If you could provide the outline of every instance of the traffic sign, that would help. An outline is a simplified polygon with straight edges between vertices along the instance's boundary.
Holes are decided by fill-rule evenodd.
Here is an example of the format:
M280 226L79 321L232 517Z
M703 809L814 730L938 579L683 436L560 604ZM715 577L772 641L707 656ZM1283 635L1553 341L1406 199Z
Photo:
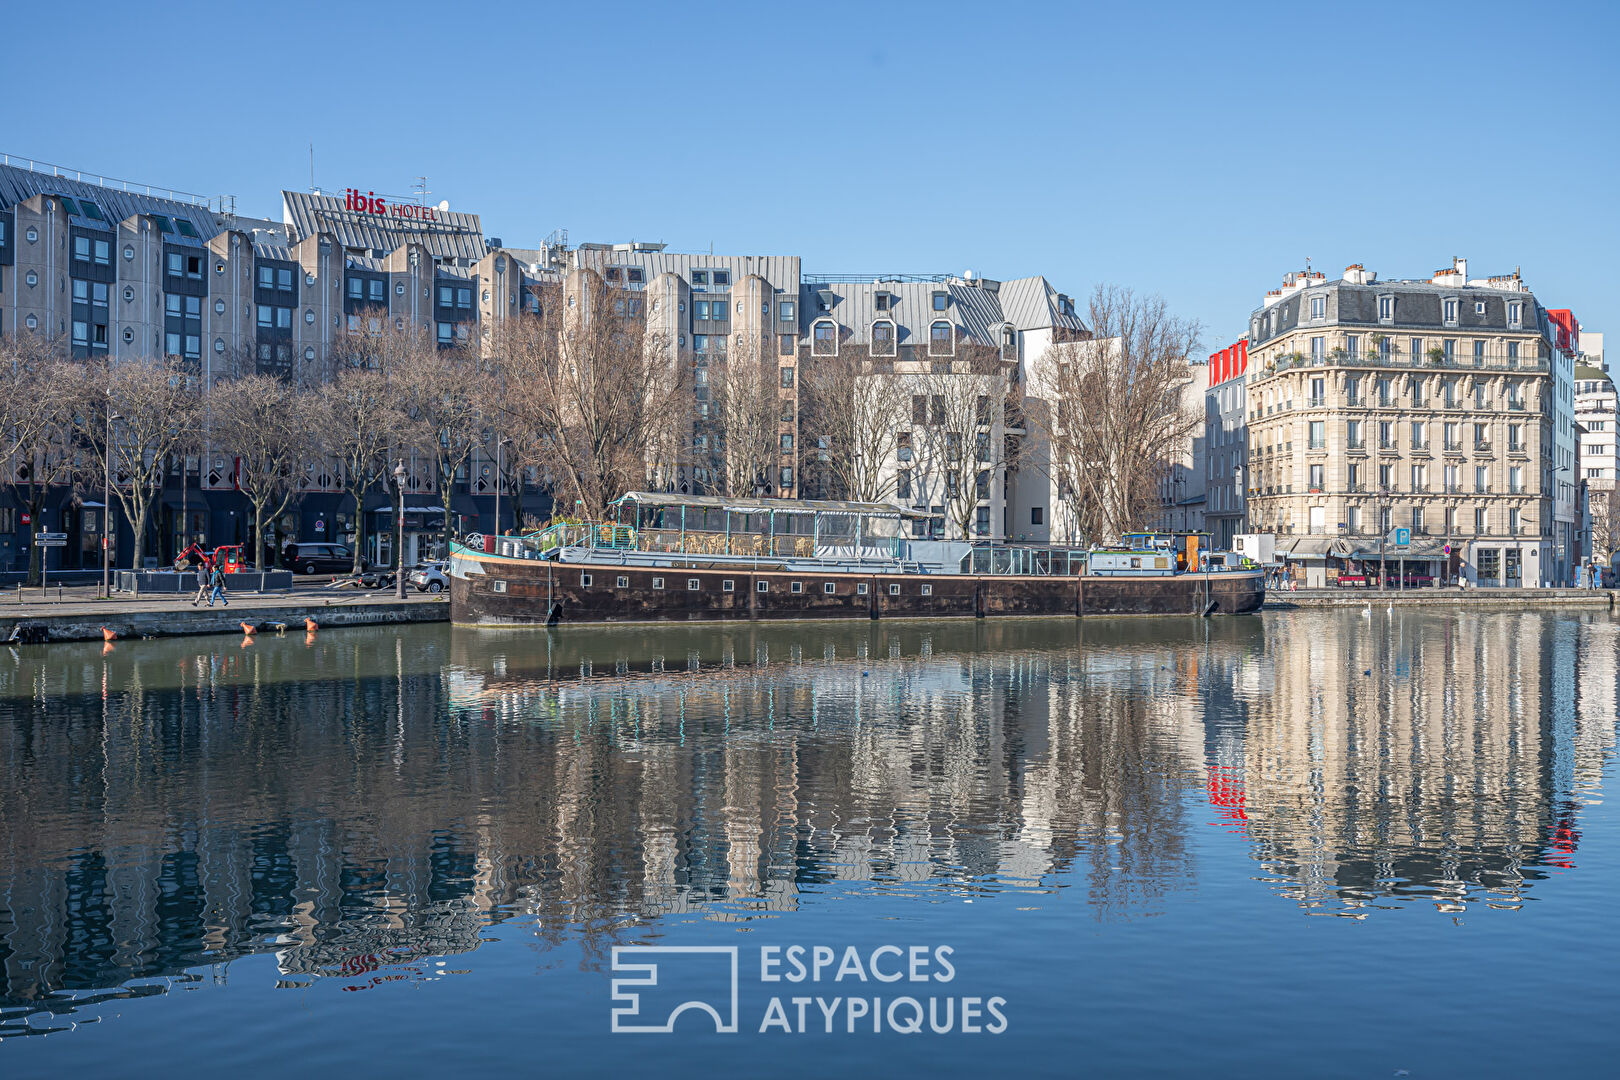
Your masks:
M1449 556L1452 552L1452 545L1448 544L1443 545L1443 554Z
M66 539L50 539L48 540L40 540L36 541L36 546L44 548L60 548L66 546Z
M1411 539L1411 532L1410 528L1396 528L1394 531L1394 542L1395 546L1406 546L1410 545Z
M64 532L39 532L34 535L37 542L44 543L55 541L66 541L68 535Z

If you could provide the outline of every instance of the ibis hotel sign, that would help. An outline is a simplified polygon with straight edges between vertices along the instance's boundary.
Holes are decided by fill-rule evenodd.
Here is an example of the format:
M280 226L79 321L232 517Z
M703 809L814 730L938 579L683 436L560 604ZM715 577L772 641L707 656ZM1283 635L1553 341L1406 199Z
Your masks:
M375 215L426 221L438 221L436 208L410 203L389 203L385 198L371 191L361 192L355 188L345 188L345 210Z

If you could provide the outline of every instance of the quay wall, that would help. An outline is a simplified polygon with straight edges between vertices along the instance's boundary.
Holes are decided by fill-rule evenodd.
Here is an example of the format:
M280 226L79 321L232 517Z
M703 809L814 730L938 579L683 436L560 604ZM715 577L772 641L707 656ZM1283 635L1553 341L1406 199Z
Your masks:
M71 605L79 610L57 613L37 610L18 614L0 613L0 641L7 639L18 624L45 627L49 641L102 641L102 627L112 630L120 639L228 633L241 635L243 621L257 626L260 633L271 633L283 625L287 631L304 631L306 617L315 619L322 628L449 621L449 604L443 599L396 602L379 601L333 604L289 600L259 605L233 604L229 607L177 609L173 603L159 603L148 606L121 604L101 611L87 605Z
M1310 589L1266 591L1264 608L1271 610L1313 607L1375 607L1391 605L1443 609L1469 609L1522 610L1568 608L1591 609L1614 609L1618 593L1613 590L1517 588L1481 588L1477 589L1427 588L1382 591L1363 588Z

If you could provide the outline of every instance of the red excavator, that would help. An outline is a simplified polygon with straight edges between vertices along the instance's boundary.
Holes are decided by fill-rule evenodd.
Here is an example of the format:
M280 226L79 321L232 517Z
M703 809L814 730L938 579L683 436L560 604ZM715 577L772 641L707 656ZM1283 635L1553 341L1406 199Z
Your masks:
M211 550L205 549L197 543L193 543L175 558L175 565L178 569L189 560L208 568L218 565L223 573L234 573L244 569L242 545L223 545Z

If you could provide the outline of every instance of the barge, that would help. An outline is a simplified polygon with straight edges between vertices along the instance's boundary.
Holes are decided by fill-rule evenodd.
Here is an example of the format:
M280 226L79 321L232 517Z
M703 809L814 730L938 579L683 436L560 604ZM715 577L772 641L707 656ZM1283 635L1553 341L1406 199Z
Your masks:
M561 523L524 536L470 536L452 546L448 568L451 621L466 626L553 626L581 623L732 619L899 618L1157 614L1180 615L1238 614L1257 611L1265 598L1261 571L1212 563L1193 538L1137 533L1126 547L1096 552L1044 545L992 545L939 539L932 520L890 505L808 500L739 500L720 497L634 492L613 503L615 521L599 523Z

